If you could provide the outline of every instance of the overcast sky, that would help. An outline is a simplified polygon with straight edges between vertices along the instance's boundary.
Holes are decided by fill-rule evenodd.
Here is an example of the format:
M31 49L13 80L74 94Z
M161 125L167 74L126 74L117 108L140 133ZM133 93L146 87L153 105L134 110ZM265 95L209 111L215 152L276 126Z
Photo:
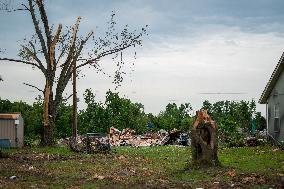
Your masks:
M80 34L84 34L93 29L97 35L105 31L106 23L109 19L112 11L116 11L118 26L128 24L133 28L140 28L149 24L148 35L143 40L143 47L137 49L137 57L135 61L134 72L129 72L118 92L136 102L141 102L145 107L145 111L156 114L165 108L169 102L181 103L190 102L195 110L201 108L203 101L207 99L213 102L221 100L258 100L283 51L284 37L284 0L278 0L181 0L177 1L167 0L110 0L106 1L90 0L48 0L46 4L50 20L54 24L73 25L78 15L82 17ZM27 66L9 62L5 64L0 62L0 73L5 81L0 84L0 98L12 100L21 100L31 103L40 92L21 84L24 82L31 83L43 88L44 81L40 72L31 69ZM31 36L33 27L29 15L23 12L9 13L1 12L0 21L0 47L6 49L6 53L0 56L16 57L20 42L25 37ZM110 79L101 74L96 74L94 70L86 68L82 70L86 76L78 81L78 91L80 99L79 107L84 109L83 96L84 89L91 88L95 93L98 101L103 101L106 91L115 87ZM112 73L110 59L104 59L101 63L107 72ZM256 109L264 113L265 107L259 104ZM200 94L202 93L242 93L240 94ZM129 62L134 62L131 53L128 58ZM71 88L69 85L65 92L70 93ZM17 0L11 1L17 4Z

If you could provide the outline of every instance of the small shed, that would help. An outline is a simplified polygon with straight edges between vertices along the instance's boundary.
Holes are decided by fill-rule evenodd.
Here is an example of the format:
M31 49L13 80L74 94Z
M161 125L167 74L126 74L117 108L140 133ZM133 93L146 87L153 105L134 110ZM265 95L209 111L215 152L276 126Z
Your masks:
M14 113L0 113L0 147L7 147L7 143L12 147L23 147L24 143L24 122L20 112L16 112Z

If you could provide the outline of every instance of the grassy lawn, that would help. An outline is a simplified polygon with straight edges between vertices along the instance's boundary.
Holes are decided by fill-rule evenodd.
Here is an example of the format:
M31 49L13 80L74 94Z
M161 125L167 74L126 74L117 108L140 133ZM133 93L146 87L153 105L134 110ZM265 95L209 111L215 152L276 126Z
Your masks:
M190 167L189 161L191 157L190 149L186 147L163 146L159 147L152 147L138 148L124 147L114 148L112 153L107 155L97 154L90 155L74 153L65 148L26 148L18 150L15 149L5 150L10 156L9 158L0 159L0 188L196 188L198 187L209 188L280 188L284 186L284 152L273 147L266 146L253 148L249 147L239 148L232 148L219 150L219 160L223 166L211 168L203 168L199 169ZM16 179L8 179L15 174Z

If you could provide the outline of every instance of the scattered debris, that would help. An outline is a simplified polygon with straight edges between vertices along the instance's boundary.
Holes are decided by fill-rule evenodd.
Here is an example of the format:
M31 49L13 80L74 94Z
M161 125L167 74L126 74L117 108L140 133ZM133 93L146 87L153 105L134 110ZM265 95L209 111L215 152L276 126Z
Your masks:
M257 146L258 145L258 141L257 141L256 137L247 137L246 140L246 145L248 146L252 146L250 147L254 146Z
M33 170L35 168L33 166L29 166L28 170Z
M281 149L277 148L275 148L271 151L276 152L280 150Z
M72 150L76 152L85 152L90 154L93 153L109 153L111 149L110 150L110 146L108 138L96 133L88 133L87 136L79 136L75 139L69 139L69 145Z
M99 175L95 174L93 178L95 179L102 180L106 177Z
M10 180L15 180L17 178L14 174L14 176L9 177Z
M236 175L236 173L234 169L233 170L229 170L227 173L227 175L231 177L235 177Z

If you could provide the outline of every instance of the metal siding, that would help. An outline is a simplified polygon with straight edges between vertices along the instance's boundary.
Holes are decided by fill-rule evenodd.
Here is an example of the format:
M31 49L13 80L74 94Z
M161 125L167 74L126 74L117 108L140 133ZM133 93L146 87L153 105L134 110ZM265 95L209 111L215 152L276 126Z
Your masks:
M14 120L0 120L0 138L3 139L9 139L11 142L11 146L14 147L15 143L14 144L15 134L14 136L15 132L13 131L13 127L14 128L12 124L14 124Z
M280 141L284 141L284 72L283 70L282 74L279 79L276 85L276 88L279 94L278 96L279 110L280 126L280 131L278 140Z
M11 143L11 147L16 147L16 143L15 141L16 137L15 120L0 119L0 139L9 139ZM22 117L19 117L20 123L18 126L17 134L18 138L18 147L23 147L24 141L23 143L24 135L24 128L23 130L24 125Z

